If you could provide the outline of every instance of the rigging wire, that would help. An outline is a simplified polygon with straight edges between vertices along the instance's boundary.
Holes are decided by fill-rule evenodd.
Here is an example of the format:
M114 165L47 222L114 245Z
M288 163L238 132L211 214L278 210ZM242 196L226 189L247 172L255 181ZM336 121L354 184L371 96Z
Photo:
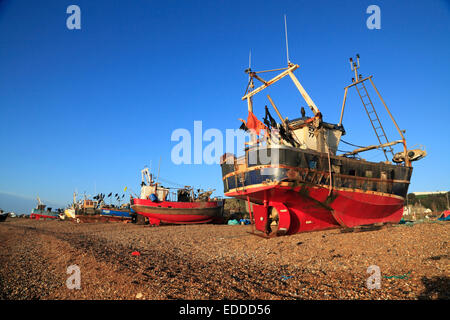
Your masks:
M365 146L361 146L350 143L345 141L346 140L341 139L340 141L346 144L356 147L361 148L365 148Z
M160 177L159 180L161 181L169 184L178 187L178 189L183 189L188 185L184 185L165 179ZM194 189L201 189L196 187L198 186L195 185L190 186ZM177 189L176 187L175 189Z

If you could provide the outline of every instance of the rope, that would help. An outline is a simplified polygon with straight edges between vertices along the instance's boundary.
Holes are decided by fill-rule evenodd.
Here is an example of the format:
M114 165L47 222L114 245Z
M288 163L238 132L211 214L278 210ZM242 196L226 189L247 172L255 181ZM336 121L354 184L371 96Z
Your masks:
M159 180L166 183L176 186L180 188L183 188L186 187L181 184L165 179L160 177Z
M364 148L366 147L357 145L347 142L342 139L340 141L346 144L356 147L360 148Z
M328 196L330 196L332 192L332 171L331 166L330 153L328 144L326 139L324 135L324 141L327 148L328 162L329 166L329 170L330 186L329 192Z
M329 169L330 186L330 188L328 196L330 196L332 191L332 176L331 165L329 149L327 146L327 149Z

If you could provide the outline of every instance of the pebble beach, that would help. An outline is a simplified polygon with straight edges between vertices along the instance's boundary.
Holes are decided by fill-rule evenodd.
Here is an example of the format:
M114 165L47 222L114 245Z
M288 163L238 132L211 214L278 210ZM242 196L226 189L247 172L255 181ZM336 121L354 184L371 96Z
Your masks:
M449 243L450 225L445 222L424 223L412 225L396 225L363 232L346 232L336 229L267 239L250 234L251 225L173 225L153 227L128 223L74 223L70 221L46 221L15 218L0 223L0 300L52 299L63 300L104 299L109 300L161 300L184 299L206 300L233 299L251 300L256 299L280 300L289 299L348 299L352 300L393 299L409 300L426 299L449 299L450 293ZM66 283L71 275L67 268L74 265L80 270L80 288L69 288ZM379 268L381 278L378 288L368 288L368 279L373 275L370 266Z

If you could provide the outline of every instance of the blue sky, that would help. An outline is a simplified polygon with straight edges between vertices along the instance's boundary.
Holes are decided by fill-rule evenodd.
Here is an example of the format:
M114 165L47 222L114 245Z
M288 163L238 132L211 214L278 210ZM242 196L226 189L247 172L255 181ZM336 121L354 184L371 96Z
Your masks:
M220 165L176 165L171 162L171 150L176 143L169 139L176 128L193 129L194 120L202 120L204 130L211 128L222 130L239 127L238 118L247 118L246 103L240 100L248 83L244 70L248 65L248 54L252 50L252 68L258 70L286 66L283 14L287 14L290 60L300 65L295 74L324 115L326 122L338 122L344 89L352 81L348 58L359 52L361 59L361 74L373 74L375 83L401 128L405 129L408 146L423 144L428 152L427 158L415 163L409 192L448 190L450 178L448 164L450 156L448 122L450 111L450 6L448 1L154 1L147 0L131 1L35 1L7 0L0 3L0 192L34 198L38 195L48 201L64 204L70 203L73 190L86 194L122 192L125 186L138 192L141 169L151 161L155 169L161 156L160 177L180 184L214 188L223 195ZM376 140L356 92L350 91L343 123L348 133L343 139L359 145L375 144ZM291 119L299 116L300 106L307 106L289 79L284 79L268 91L283 114ZM66 28L67 6L77 4L81 10L81 31ZM373 3L381 8L381 30L368 30L366 8ZM398 135L386 115L381 115L390 140L398 139ZM255 98L255 114L260 118L264 115L265 95ZM382 113L382 106L373 94L377 109ZM373 156L370 161L384 160Z

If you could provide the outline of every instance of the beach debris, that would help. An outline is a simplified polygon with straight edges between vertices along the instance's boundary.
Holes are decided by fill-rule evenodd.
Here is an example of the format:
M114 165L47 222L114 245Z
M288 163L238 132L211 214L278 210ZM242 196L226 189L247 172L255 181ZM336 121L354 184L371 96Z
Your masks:
M441 214L437 220L442 221L450 221L450 210L447 210L445 211Z
M143 296L143 294L139 292L139 293L136 294L136 299L141 299Z
M250 224L250 220L248 219L240 219L239 222L241 225L248 225Z
M286 276L284 275L280 278L284 281L285 281L293 277L294 276Z
M134 256L140 256L141 255L139 251L133 251L131 254Z
M387 276L383 276L384 278L389 279L404 279L408 280L409 278L410 273L411 275L411 271L408 272L408 273L401 275Z

